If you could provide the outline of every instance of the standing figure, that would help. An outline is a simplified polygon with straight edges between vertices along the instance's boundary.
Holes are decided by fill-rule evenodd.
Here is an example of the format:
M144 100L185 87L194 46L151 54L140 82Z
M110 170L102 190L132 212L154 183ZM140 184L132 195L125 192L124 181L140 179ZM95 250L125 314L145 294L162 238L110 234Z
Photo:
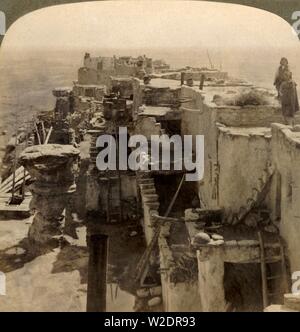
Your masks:
M283 76L283 81L280 87L279 93L281 102L282 110L282 111L286 124L294 125L294 119L295 113L299 111L299 103L297 93L297 88L296 90L297 84L293 81L292 77L292 73L288 71L286 71Z
M181 72L181 86L184 85L185 81L185 72Z
M288 60L284 57L283 57L280 62L280 65L276 73L275 79L274 82L274 86L276 87L278 94L278 98L280 98L280 94L279 93L280 87L284 79L284 73L288 71L289 73L289 69Z

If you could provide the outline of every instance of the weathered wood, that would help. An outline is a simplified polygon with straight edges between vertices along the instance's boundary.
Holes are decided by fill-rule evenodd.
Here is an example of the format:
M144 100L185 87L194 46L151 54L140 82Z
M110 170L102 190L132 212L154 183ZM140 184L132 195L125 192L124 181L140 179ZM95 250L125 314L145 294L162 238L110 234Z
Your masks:
M148 246L142 256L137 266L136 278L134 280L139 281L145 270L148 264L151 254L155 247L157 243L158 239L160 235L160 226L158 225ZM166 218L168 217L172 209L177 198L184 181L185 177L185 174L184 174L176 191L165 213L163 217Z
M51 134L53 130L53 129L52 125L49 130L46 138L44 142L44 144L48 144Z
M108 247L108 236L101 234L97 234L95 235L91 235L88 240L89 246L88 280L87 301L87 312L106 312L106 281L107 269Z
M0 190L1 190L8 184L12 182L13 176L12 174L2 182L0 186ZM22 166L20 167L16 170L16 175L17 175L23 172L24 171L24 167Z
M25 179L25 180L29 180L30 179L30 175L25 171L23 171L24 173L23 174L19 174L15 179L15 186L19 185L23 180L24 178L24 174L25 172ZM3 193L11 191L13 187L13 181L12 181L5 186L5 187L0 189L0 193Z
M260 247L260 263L261 267L262 287L262 292L263 302L263 306L265 309L268 305L268 295L267 282L266 265L265 252L264 245L264 241L261 232L258 232L258 236Z

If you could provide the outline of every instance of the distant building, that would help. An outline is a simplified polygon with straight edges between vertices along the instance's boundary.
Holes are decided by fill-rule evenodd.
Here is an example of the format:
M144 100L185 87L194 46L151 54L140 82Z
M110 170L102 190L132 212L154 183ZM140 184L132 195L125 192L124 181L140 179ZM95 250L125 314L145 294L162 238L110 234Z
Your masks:
M84 66L79 69L78 76L78 84L107 84L110 76L115 76L124 77L131 76L136 77L141 76L145 74L150 74L153 72L153 68L152 59L148 58L144 55L136 58L129 56L124 56L117 58L116 56L110 57L91 57L89 53L86 53L84 57Z
M162 72L170 70L170 65L165 62L165 60L161 59L157 59L159 60L154 60L153 63L153 67L155 72Z

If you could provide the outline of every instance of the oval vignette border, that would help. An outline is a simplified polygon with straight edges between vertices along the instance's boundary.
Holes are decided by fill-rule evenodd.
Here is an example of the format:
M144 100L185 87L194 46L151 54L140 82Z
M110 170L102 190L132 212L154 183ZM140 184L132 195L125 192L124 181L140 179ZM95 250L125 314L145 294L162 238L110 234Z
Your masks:
M6 18L6 30L19 18L33 11L55 5L97 1L106 1L104 0L31 0L29 5L28 1L21 0L1 0L0 6L0 10L5 14ZM265 10L277 15L284 19L286 21L292 26L294 22L292 19L292 16L295 11L300 11L300 5L299 0L193 0L196 1L202 1L219 2L243 5ZM0 44L1 45L4 36L0 35ZM300 33L299 38L300 40Z

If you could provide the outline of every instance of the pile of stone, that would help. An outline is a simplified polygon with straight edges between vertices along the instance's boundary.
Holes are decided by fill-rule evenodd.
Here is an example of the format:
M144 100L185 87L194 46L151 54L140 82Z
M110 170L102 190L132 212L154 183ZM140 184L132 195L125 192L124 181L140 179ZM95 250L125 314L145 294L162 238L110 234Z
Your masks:
M137 299L140 304L139 306L142 307L146 306L150 310L162 304L162 287L160 286L153 286L155 287L147 288L141 288L136 291Z
M205 232L201 231L194 236L191 242L192 246L196 247L206 245L218 246L224 244L224 239L222 235L216 234L211 234L211 235Z

